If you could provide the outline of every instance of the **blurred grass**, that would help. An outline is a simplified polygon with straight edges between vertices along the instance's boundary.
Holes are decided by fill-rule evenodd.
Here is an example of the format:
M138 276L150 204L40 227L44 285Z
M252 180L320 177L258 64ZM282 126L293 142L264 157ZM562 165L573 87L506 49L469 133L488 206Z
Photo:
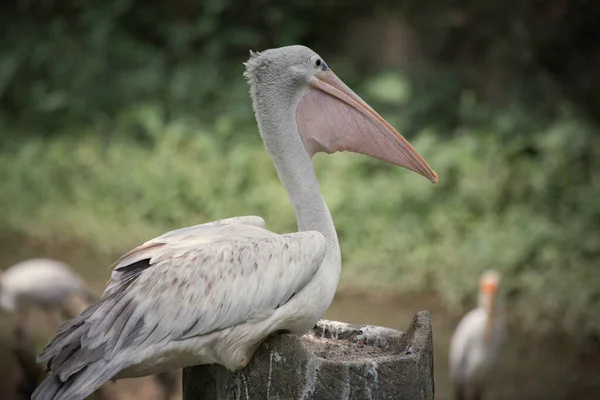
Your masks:
M561 330L580 333L600 332L600 284L597 273L600 233L598 229L600 185L600 158L593 157L584 172L565 152L589 151L589 130L566 118L522 143L513 140L507 144L502 135L492 132L457 131L451 140L424 130L410 141L440 175L439 185L433 185L414 173L354 154L318 155L315 160L320 183L338 229L344 262L342 286L370 290L376 288L404 292L436 289L451 309L471 301L475 279L484 269L495 268L503 272L510 314L529 330ZM93 126L77 135L33 139L4 146L0 156L0 231L47 239L77 241L105 253L121 252L167 230L237 215L262 215L271 229L280 233L296 229L292 209L253 125L242 130L222 121L208 127L183 120L165 120L154 106L139 106L122 112L119 118L126 130L133 124L151 139L141 144L122 132L108 137ZM533 156L521 155L531 145L543 150ZM223 142L223 134L233 137Z

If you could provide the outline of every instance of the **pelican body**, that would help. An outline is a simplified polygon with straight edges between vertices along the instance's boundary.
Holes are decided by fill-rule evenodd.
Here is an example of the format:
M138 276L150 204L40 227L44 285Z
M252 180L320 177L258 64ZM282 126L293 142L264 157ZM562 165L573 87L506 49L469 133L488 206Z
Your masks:
M437 176L406 140L338 78L315 52L303 46L290 46L251 54L245 72L261 137L293 206L298 225L297 233L279 234L266 230L264 219L254 216L236 217L172 231L139 246L117 260L108 285L101 300L64 325L38 358L49 363L50 374L33 395L34 400L62 399L67 400L83 399L107 380L153 374L174 368L217 362L232 371L246 366L258 346L272 333L285 332L302 335L312 328L330 305L337 287L341 269L340 247L332 218L321 194L311 159L316 152L352 151L369 155L408 168L437 183Z
M497 362L499 354L504 344L506 335L506 325L501 305L497 298L500 278L499 274L493 271L488 271L480 278L479 305L464 316L457 327L451 339L450 352L450 372L456 400L481 400L486 382Z
M30 308L37 308L47 312L62 307L71 296L77 296L90 302L93 297L84 283L71 269L66 263L49 259L30 259L16 264L4 271L0 276L0 308L8 312L16 312L20 320L24 318Z

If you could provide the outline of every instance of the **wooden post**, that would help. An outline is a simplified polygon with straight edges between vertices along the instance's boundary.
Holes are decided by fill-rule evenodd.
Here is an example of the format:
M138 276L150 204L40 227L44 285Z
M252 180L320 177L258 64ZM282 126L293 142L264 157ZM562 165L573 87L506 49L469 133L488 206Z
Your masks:
M274 335L261 345L247 367L233 374L217 364L185 368L183 372L183 400L261 400L265 399L296 400L314 399L319 400L362 399L427 400L434 399L432 331L429 312L421 311L416 314L408 330L404 333L383 327L354 325L322 319L314 329L301 338L291 335Z

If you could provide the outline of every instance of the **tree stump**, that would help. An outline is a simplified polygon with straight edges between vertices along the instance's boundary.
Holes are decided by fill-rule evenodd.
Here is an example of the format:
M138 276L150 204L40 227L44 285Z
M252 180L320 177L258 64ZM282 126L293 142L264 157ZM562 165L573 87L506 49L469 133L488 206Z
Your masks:
M233 373L216 364L185 368L183 372L183 400L275 400L302 400L309 399L324 400L357 399L429 400L434 398L432 332L429 312L421 311L416 314L408 330L404 333L385 327L353 325L334 321L322 320L307 334L300 338L293 335L274 335L261 345L246 368Z

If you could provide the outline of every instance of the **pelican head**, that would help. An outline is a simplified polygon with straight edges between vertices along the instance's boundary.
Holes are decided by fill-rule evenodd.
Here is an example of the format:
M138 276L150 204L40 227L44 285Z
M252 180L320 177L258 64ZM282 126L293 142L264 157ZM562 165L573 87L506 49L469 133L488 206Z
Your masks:
M339 151L348 151L365 154L407 168L420 174L434 183L438 180L437 175L402 135L398 132L335 75L323 58L309 48L302 46L288 46L257 53L251 52L251 57L246 63L245 75L250 85L255 114L265 143L280 141L276 146L278 155L293 140L292 136L299 137L306 151L311 157L318 152L333 153ZM295 126L289 126L289 121L293 121ZM278 135L282 137L268 137Z

